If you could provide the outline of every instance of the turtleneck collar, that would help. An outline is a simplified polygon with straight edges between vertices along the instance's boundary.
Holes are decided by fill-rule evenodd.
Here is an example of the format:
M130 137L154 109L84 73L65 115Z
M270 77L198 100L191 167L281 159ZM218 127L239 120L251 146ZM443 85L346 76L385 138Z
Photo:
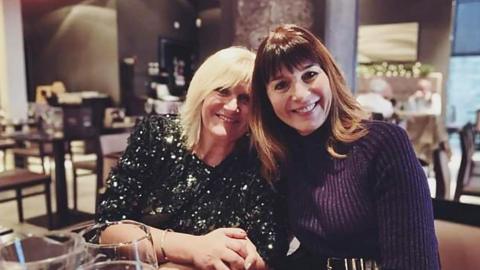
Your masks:
M289 145L290 145L296 148L303 148L307 147L308 148L313 147L317 148L321 146L325 147L328 139L331 134L330 123L326 123L314 131L310 134L305 136L301 135L295 130L291 129L288 135L289 141Z

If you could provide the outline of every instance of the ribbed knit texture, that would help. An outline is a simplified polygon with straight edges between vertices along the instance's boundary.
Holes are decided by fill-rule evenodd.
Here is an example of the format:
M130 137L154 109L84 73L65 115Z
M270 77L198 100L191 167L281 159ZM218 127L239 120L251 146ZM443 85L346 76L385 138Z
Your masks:
M432 204L426 177L416 158L415 154L405 131L397 126L382 122L373 121L365 123L370 133L361 139L348 145L342 145L337 148L348 156L343 159L333 158L326 151L325 145L326 133L321 129L306 137L296 136L290 139L291 165L285 171L290 223L295 234L305 248L317 256L328 257L360 257L373 258L380 262L382 269L439 269L437 245L434 229Z

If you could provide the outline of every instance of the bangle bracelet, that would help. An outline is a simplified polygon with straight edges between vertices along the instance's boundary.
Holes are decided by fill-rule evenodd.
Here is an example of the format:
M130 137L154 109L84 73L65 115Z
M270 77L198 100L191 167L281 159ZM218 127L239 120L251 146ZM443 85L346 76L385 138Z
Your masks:
M162 232L161 238L160 241L160 248L162 255L163 259L166 261L168 261L169 260L166 254L164 247L164 245L167 233L169 232L173 232L173 230L171 229L164 229Z

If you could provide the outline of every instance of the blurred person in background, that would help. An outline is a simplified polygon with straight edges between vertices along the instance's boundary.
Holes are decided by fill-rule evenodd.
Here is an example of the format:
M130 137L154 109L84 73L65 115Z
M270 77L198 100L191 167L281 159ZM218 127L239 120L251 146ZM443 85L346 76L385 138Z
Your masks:
M392 88L388 82L381 78L376 78L369 81L369 92L364 94L357 95L357 101L359 102L363 109L371 113L382 115L383 119L387 119L391 118L394 112L394 108L391 101L387 97L392 95Z
M408 100L408 105L409 111L417 113L424 114L441 115L441 97L439 93L437 93L430 80L422 78L418 81L416 85L417 89L414 94L411 95Z

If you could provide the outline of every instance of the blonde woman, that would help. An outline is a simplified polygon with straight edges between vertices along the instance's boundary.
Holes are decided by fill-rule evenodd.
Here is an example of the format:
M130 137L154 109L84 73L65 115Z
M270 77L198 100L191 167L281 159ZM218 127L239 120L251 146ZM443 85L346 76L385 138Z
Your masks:
M255 154L250 152L249 141L247 134L250 109L250 84L255 55L244 48L231 47L213 54L197 70L190 84L185 103L179 119L165 116L149 117L138 125L129 140L129 144L117 167L110 174L106 193L98 207L97 216L98 221L126 219L139 220L152 226L158 259L170 267L181 266L199 269L265 269L268 265L272 267L287 250L286 234L281 224L277 196L259 174L260 165ZM123 237L132 232L122 228L110 232L110 237Z
M292 266L297 269L380 269L438 269L437 243L434 230L432 205L426 178L416 158L406 133L399 127L388 123L368 120L348 88L337 65L323 44L309 31L294 25L283 25L271 32L260 45L256 58L252 82L252 131L265 176L270 179L280 179L279 186L288 198L289 221L292 231L301 243L301 247ZM355 263L357 268L348 268Z

